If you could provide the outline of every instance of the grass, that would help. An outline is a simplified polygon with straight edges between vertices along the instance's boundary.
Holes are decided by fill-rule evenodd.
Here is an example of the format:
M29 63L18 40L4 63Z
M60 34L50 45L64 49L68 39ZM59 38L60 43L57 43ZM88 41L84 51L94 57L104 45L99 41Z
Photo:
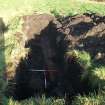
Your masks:
M102 67L93 67L95 68L91 69L91 73L89 77L90 81L89 79L90 83L90 86L93 88L97 88L103 90L105 90L105 66L100 66Z
M85 51L73 50L72 51L68 51L67 54L71 55L76 56L76 57L78 60L78 62L86 68L89 68L91 66L92 60L90 54Z
M75 51L71 51L66 54L69 54L77 57L78 61L80 64L81 65L85 68L85 72L84 73L81 77L81 80L84 81L88 79L88 80L87 84L89 85L89 89L93 89L91 90L94 91L94 92L89 94L90 95L80 95L76 96L72 103L72 105L104 105L105 103L105 66L94 64L94 63L91 58L89 54L87 52L83 51L73 50ZM98 93L95 93L95 88L96 89L98 90Z
M74 14L81 13L88 11L92 11L97 12L103 14L105 14L105 5L103 4L90 3L84 2L80 2L77 0L64 0L66 1L60 0L34 0L28 1L30 0L11 0L11 2L8 0L2 1L4 0L0 0L0 17L4 17L5 21L7 22L9 18L11 18L17 15L21 15L30 13L35 12L48 12L48 13L53 10L55 10L61 14L66 15L71 14L69 15L73 14L72 15Z
M65 105L65 103L64 99L59 99L51 98L47 98L44 96L43 96L39 98L32 98L24 100L19 102L20 101L15 101L11 98L7 99L8 98L4 98L4 99L3 103L4 101L3 105Z
M0 17L3 17L3 19L6 25L8 26L9 30L3 35L5 36L1 35L0 40L0 77L1 77L4 71L5 65L10 66L9 69L9 70L13 70L14 69L14 65L11 66L11 62L13 65L14 61L15 61L21 57L24 57L27 51L27 49L24 49L15 35L16 32L21 32L21 27L22 21L20 18L20 16L27 14L31 14L35 12L42 13L47 12L45 13L49 13L53 12L54 15L58 15L58 14L66 16L67 15L71 15L80 14L86 12L95 12L100 14L105 15L105 4L98 4L96 3L94 4L90 2L81 2L78 0L10 0L0 0ZM78 58L79 63L83 65L85 65L87 71L86 74L84 74L82 78L84 78L87 76L89 76L90 82L90 86L94 87L98 87L104 90L105 82L105 68L104 66L98 67L96 64L95 67L90 56L87 52L80 52L75 50L72 54L75 54ZM32 98L25 100L21 102L14 101L12 98L8 99L3 99L3 105L64 105L64 100L62 99L58 99L56 100L52 98L48 99L47 99L44 97L38 99L37 100ZM73 102L73 105L104 105L105 103L105 95L99 93L97 96L95 93L89 96L77 96ZM6 85L3 79L0 79L0 94L2 94L2 92L5 88L5 84Z
M97 94L93 93L95 94L91 94L87 96L85 95L83 96L79 95L76 97L75 98L72 103L72 105L105 105L105 94L101 93Z

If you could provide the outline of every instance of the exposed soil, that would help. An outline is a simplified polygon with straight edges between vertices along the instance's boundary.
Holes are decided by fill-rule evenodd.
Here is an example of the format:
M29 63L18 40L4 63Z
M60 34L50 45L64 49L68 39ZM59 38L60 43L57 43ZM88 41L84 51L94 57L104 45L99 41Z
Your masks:
M48 96L54 96L61 97L66 95L64 94L66 94L71 97L79 93L86 93L88 92L86 83L82 82L80 78L80 77L85 71L83 67L78 63L76 58L72 56L65 56L66 51L74 49L83 50L89 52L92 58L95 62L101 63L105 63L105 48L104 50L105 42L105 17L95 14L86 14L69 17L62 17L58 19L46 14L39 15L25 16L23 17L24 21L23 28L23 32L25 33L27 41L26 40L25 47L26 47L30 49L30 51L27 56L26 59L21 59L20 63L16 69L16 74L14 78L15 85L13 86L14 88L12 92L8 92L8 94L13 96L14 98L19 100L22 99L28 98L28 97L40 95L44 93Z
M81 15L79 15L71 17L67 17L62 20L61 18L61 21L62 27L59 29L66 34L67 34L68 39L70 40L69 49L73 49L84 50L90 53L91 56L93 60L98 62L99 63L105 63L105 48L104 50L105 42L105 16L101 16L98 14L90 14L86 13L80 16Z

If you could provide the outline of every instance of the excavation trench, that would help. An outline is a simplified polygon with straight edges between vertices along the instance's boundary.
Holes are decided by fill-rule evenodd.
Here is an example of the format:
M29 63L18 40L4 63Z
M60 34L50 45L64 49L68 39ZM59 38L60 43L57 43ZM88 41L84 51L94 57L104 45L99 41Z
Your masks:
M60 73L62 72L64 67L63 66L64 59L63 56L63 50L65 49L60 49L59 46L56 45L56 40L54 39L60 35L63 37L65 37L55 30L52 25L50 25L45 29L43 30L39 36L36 36L36 38L28 41L26 44L26 47L30 48L30 51L26 60L21 61L21 62L18 69L17 67L16 78L16 82L17 84L16 95L17 93L16 97L19 96L23 98L24 97L32 96L35 95L39 95L45 92L51 94L54 92L50 93L49 93L57 84L58 72ZM22 70L17 70L20 69ZM60 52L61 50L61 54Z
M50 23L47 28L43 30L40 34L41 35L36 35L35 39L32 39L27 42L25 46L25 47L30 48L30 51L27 56L26 59L22 59L16 69L16 74L13 82L8 85L9 90L7 93L7 95L15 97L13 98L19 100L20 100L31 97L32 96L41 96L42 94L46 94L46 96L51 96L62 97L66 94L65 93L73 95L76 93L79 93L83 91L83 87L79 76L81 75L83 68L77 63L75 58L71 57L67 58L64 56L67 49L67 45L68 41L66 40L65 39L65 34L62 34L64 33L58 31L56 27L53 23Z
M90 14L85 14L81 16L69 17L67 17L58 21L52 21L50 20L48 14L47 16L50 21L49 23L44 21L47 20L45 15L39 15L34 17L34 18L30 16L25 18L27 21L25 25L27 30L27 25L32 28L28 30L30 31L26 31L27 36L29 40L25 43L25 47L30 49L30 50L26 58L21 60L17 68L16 69L16 74L13 81L11 79L12 83L8 84L8 92L6 92L7 97L8 96L13 96L14 98L15 99L20 100L24 99L29 98L32 96L40 96L43 94L47 95L45 96L64 97L66 93L67 97L71 97L79 93L81 94L86 93L90 91L88 86L87 85L86 81L81 81L81 76L85 71L83 67L77 62L77 58L73 56L67 56L66 53L69 50L75 49L88 51L92 56L98 53L98 50L96 52L96 46L98 49L97 40L102 42L103 38L99 37L96 36L100 34L103 37L104 33L105 32L103 28L104 24L102 20L104 21L104 17L99 16ZM35 33L34 30L43 26L44 23L46 27L42 28L40 33ZM104 52L104 48L103 47L105 43L104 44L104 40L101 46L100 44L102 52ZM98 30L95 29L101 25L103 26ZM43 23L41 26L41 22ZM82 48L81 44L83 44ZM35 37L32 36L35 35ZM95 40L92 39L94 38Z

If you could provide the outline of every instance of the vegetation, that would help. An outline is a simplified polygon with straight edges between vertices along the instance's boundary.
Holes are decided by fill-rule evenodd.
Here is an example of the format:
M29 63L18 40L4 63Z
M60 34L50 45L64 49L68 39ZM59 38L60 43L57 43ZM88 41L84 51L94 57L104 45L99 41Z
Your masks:
M43 96L39 98L34 99L36 98L32 98L21 101L22 102L15 101L11 98L9 99L5 98L4 101L4 103L2 104L7 105L65 105L65 103L64 99L60 99L48 98L48 99L44 96Z
M3 17L5 23L8 27L8 32L5 33L3 37L0 38L0 77L2 76L5 65L11 66L11 63L17 58L24 57L28 50L23 48L20 44L16 38L14 34L17 32L21 32L21 27L22 21L19 17L25 14L31 14L35 12L42 12L53 13L54 15L58 15L58 14L66 16L67 15L73 15L82 13L87 12L94 12L99 13L105 15L105 5L103 4L95 4L88 2L81 2L77 0L32 0L0 0L0 17ZM105 93L104 95L105 89L105 66L99 65L94 64L89 54L88 53L83 51L84 52L76 51L76 50L71 53L74 54L78 57L78 61L81 65L85 65L87 71L86 74L84 74L82 78L84 78L88 77L90 81L89 83L92 89L93 88L99 88L99 92L96 94L97 93L93 93L87 96L85 95L78 95L73 101L72 105L105 105ZM48 99L45 97L44 96L41 98L36 99L32 98L19 102L15 101L11 98L8 99L2 96L2 93L4 89L6 84L3 79L0 78L0 102L1 100L0 105L2 102L2 105L64 105L64 99L58 99L50 98ZM14 67L13 66L8 70L13 70Z
M73 99L72 105L104 105L105 103L105 94L99 93L97 96L94 92L94 94L90 94L89 96L83 95L85 96L78 95L75 99L74 101Z

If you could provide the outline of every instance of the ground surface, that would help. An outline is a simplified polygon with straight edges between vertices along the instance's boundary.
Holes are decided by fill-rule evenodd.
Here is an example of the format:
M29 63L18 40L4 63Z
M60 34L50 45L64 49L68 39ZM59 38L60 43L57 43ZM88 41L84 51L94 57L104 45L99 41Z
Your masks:
M60 30L67 34L69 39L70 39L70 49L77 49L82 51L86 51L87 52L91 55L92 59L99 61L103 60L103 63L105 63L104 59L105 53L104 47L105 45L105 16L102 16L98 14L90 14L86 13L86 14L79 16L81 15L76 15L78 16L64 18L63 21L61 19L61 25L62 23Z
M19 33L16 35L20 35L19 38L15 38L15 34L20 31L22 22L19 16L23 16L25 14L31 14L34 12L38 12L38 13L42 12L51 13L56 16L59 16L60 13L62 16L80 14L86 12L94 12L105 15L105 7L104 3L91 2L87 0L86 1L82 0L82 1L78 0L74 1L74 0L45 0L30 0L32 1L26 0L22 1L20 0L16 1L12 0L11 1L7 0L6 1L0 0L0 16L4 18L3 19L5 23L8 27L8 31L5 32L5 34L2 34L0 40L1 40L0 45L0 77L1 77L4 72L4 69L5 65L9 66L8 70L14 75L13 71L15 68L15 66L12 66L11 62L14 62L14 59L20 58L20 57L25 55L26 50L21 45L20 39L22 39L21 35ZM64 26L63 25L60 29L62 32L67 33L70 31L69 35L71 38L72 48L76 48L80 51L73 49L73 54L77 56L80 60L78 61L85 66L89 72L88 79L89 77L89 85L93 87L100 87L100 89L99 90L103 89L102 90L97 93L99 94L93 93L89 95L78 95L73 102L73 105L105 105L105 96L104 92L105 80L105 66L103 65L104 61L103 62L104 52L104 48L103 50L104 42L104 17L98 17L98 20L95 18L89 16L79 15L70 21L71 17L68 17L68 18L61 21L61 22ZM14 101L11 99L4 98L3 103L3 105L7 105L5 104L12 105L27 105L31 104L42 105L42 104L46 105L53 104L51 105L56 105L61 104L59 105L64 105L64 100L60 100L52 99L53 98L48 99L45 97L40 98L42 99L38 99L34 100L34 99L25 100L21 102ZM3 90L6 84L5 83L2 78L1 78L0 79L0 90ZM77 24L75 25L67 24L69 23ZM80 34L75 30L79 30ZM83 77L87 76L87 72ZM84 26L84 25L87 26L85 30ZM81 30L81 26L84 30L84 31ZM88 22L84 20L87 18ZM70 28L70 30L68 30L68 25ZM3 96L0 101L2 102ZM100 35L96 35L97 32ZM94 49L97 47L99 49ZM67 20L67 23L64 21ZM96 41L98 42L100 43L96 43ZM71 56L72 52L70 52ZM100 21L101 19L101 22L97 22ZM82 19L79 18L82 17ZM93 22L90 21L93 20ZM102 47L102 49L99 48ZM0 94L2 93L1 91Z
M90 82L89 78L82 82L81 80L81 76L85 74L85 71L89 76L89 71L88 74L84 65L78 62L78 57L80 57L80 55L76 56L72 55L66 55L66 52L72 52L73 50L77 50L80 52L84 51L88 53L94 64L96 63L102 65L104 64L105 51L104 48L105 44L104 40L105 30L104 28L105 24L105 17L98 14L90 13L85 13L82 15L71 16L65 17L59 16L58 18L54 18L53 16L46 14L39 15L37 14L27 16L23 16L24 23L22 26L22 30L25 35L24 39L19 39L23 41L26 39L25 46L27 48L30 50L25 58L25 59L20 60L18 65L16 68L15 76L14 78L15 80L12 87L10 85L9 89L9 93L8 94L12 95L17 99L21 100L35 95L36 94L41 94L43 93L48 94L51 96L58 96L56 97L64 96L63 92L69 94L70 92L70 97L74 96L78 94L82 94L84 93L89 94L90 91L96 91L95 89L100 87L94 86L92 90L91 87L93 86L86 84ZM43 72L37 73L39 72L35 72L35 70L48 70L46 73L47 77L43 75ZM17 38L23 34L19 33L15 33ZM44 82L44 81L46 77L46 80L47 86ZM49 70L56 70L55 71L57 72L53 72ZM38 27L36 28L34 30L34 27Z

